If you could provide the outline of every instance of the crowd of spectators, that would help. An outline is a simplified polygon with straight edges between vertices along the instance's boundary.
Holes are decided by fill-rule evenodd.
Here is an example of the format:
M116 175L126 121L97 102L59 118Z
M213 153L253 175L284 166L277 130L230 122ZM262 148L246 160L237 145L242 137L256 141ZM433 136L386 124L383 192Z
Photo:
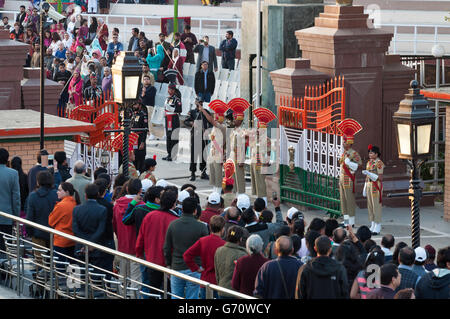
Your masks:
M41 150L37 156L38 163L26 174L21 168L19 157L10 160L8 151L0 148L0 177L8 186L0 189L0 209L37 223L119 251L241 293L268 299L420 299L448 299L450 295L450 246L437 251L430 245L413 249L403 242L396 242L393 234L384 234L379 246L372 238L366 226L361 226L355 233L350 225L344 228L334 219L314 218L308 222L302 212L295 208L289 209L283 219L279 200L273 200L274 212L269 210L264 199L258 198L252 203L247 195L241 194L225 207L223 193L212 192L202 204L195 185L187 184L179 188L154 176L156 161L152 160L150 174L146 170L137 178L126 178L121 173L112 180L104 168L98 168L91 177L82 161L77 161L71 170L68 166L64 152L57 152L55 166L48 165L48 151ZM89 262L109 274L116 272L130 277L132 287L139 287L141 283L148 285L147 292L157 293L164 285L163 273L132 262L115 261L112 255L94 249L89 254ZM172 275L167 284L174 298L206 298L205 288ZM83 247L60 236L54 236L55 253L74 258L83 256ZM49 247L49 234L27 226L26 235L34 244ZM1 232L12 233L12 221L0 217ZM229 294L221 292L213 294L217 298L231 298Z
M118 28L109 29L104 19L73 10L69 11L62 10L62 14L65 18L57 22L44 13L43 40L43 48L40 47L40 14L36 8L21 6L13 26L7 16L3 17L1 28L9 31L11 39L30 44L25 67L40 67L42 53L45 74L47 78L60 83L63 87L57 106L57 114L65 117L67 105L71 110L86 100L111 98L113 90L111 68L119 54L124 50L133 52L143 66L142 79L142 87L144 87L144 76L148 77L147 87L155 85L155 81L184 85L183 66L184 62L196 64L195 87L195 94L209 103L216 81L213 71L218 71L216 48L209 44L209 39L206 35L199 41L189 25L185 25L183 33L174 33L171 43L165 33L159 33L158 40L153 41L141 29L132 28L130 37L120 34ZM232 31L227 31L224 40L219 44L222 57L222 68L234 70L237 44ZM140 98L148 108L154 107L154 95L147 96L143 93ZM199 54L196 62L194 52ZM206 68L201 66L206 62Z

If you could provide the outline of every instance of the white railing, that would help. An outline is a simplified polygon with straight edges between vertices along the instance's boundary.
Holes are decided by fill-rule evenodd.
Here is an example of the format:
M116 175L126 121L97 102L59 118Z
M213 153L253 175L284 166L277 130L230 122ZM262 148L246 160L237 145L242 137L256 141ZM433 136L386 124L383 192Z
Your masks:
M447 54L450 54L450 25L414 24L400 24L379 23L374 24L375 28L381 28L393 32L393 36L389 50L389 52L393 54L414 55L430 55L432 46L436 44L440 44L444 47ZM412 32L400 32L399 29L406 29L412 29ZM440 33L440 31L444 30L446 31Z
M132 15L98 14L93 14L97 19L102 18L108 27L110 34L114 27L119 28L120 40L124 45L128 45L128 41L131 36L131 29L136 26L141 31L145 31L146 37L157 43L159 40L158 36L160 32L160 19L168 16L151 15L143 16ZM238 48L240 48L241 30L241 18L228 18L224 19L210 18L203 18L191 17L191 32L197 36L198 40L205 35L209 35L210 44L218 48L220 43L225 37L225 32L229 30L233 31L234 37L238 42ZM15 21L18 11L1 11L2 14L8 16L11 22ZM88 19L92 15L86 14L82 14L84 18Z

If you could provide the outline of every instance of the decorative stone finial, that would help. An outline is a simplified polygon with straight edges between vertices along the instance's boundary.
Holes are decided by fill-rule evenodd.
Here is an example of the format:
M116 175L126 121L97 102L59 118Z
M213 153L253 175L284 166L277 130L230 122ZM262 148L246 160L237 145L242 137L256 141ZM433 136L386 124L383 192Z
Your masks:
M340 6L352 6L353 2L353 0L336 0L336 4Z

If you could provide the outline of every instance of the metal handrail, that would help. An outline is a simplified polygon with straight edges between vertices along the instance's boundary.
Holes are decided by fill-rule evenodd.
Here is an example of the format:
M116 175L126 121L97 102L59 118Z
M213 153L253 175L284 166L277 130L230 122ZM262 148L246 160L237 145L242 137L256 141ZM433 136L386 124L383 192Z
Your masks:
M205 286L207 291L207 296L212 296L212 293L208 293L208 291L212 290L226 294L236 298L245 299L257 299L254 297L250 296L225 288L210 283L184 274L174 270L158 265L136 257L83 239L59 231L30 221L10 214L6 213L0 211L0 216L10 219L16 222L17 237L19 240L19 227L21 223L31 227L50 233L50 243L53 248L53 240L54 234L76 242L88 247L91 247L96 249L125 259L164 273L165 278L169 275L174 276L201 286ZM86 269L88 271L88 251L86 248L86 259L85 257ZM17 283L18 296L20 294L20 282ZM164 290L164 299L167 295L167 288L165 285ZM20 267L18 267L18 276L20 276ZM17 239L17 245L20 245L20 241ZM20 253L16 254L20 259ZM86 290L89 288L86 282ZM86 276L90 273L87 271ZM53 253L53 249L51 249L51 253ZM166 286L166 279L164 283ZM86 291L86 296L88 295Z

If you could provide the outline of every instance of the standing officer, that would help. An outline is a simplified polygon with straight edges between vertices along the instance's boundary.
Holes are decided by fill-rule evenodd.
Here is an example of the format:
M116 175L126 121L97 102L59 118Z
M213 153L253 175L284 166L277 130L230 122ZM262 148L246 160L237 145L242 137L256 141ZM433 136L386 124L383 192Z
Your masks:
M208 120L204 115L205 112L210 116L209 112L203 109L203 98L197 97L195 102L196 108L189 111L188 115L189 115L185 122L188 126L191 126L190 137L191 137L190 141L191 159L190 167L191 175L190 181L195 181L196 177L195 174L197 167L197 163L200 158L199 168L201 172L201 179L210 179L206 172L206 161L204 157L204 150L208 142L204 138L204 134L207 129L211 127L211 126Z
M214 119L203 107L199 107L204 116L213 126L210 136L211 144L208 159L210 175L210 183L214 188L214 192L221 193L222 185L222 168L226 152L226 126L224 123L224 114L228 108L227 104L220 100L214 100L208 105L215 113Z
M354 135L362 130L362 126L354 119L345 119L339 123L337 127L343 134L344 144L343 142L344 152L339 160L340 168L339 186L340 194L341 211L344 216L344 221L348 220L348 223L354 228L356 203L355 198L355 172L362 163L360 155L352 147L354 140Z
M136 169L143 173L144 169L144 164L146 153L146 141L147 131L136 131L135 133L139 136L137 145L134 146L135 161L134 162ZM131 129L139 128L143 128L148 130L148 118L146 110L144 110L142 102L138 100L133 106L133 114L131 120Z
M175 84L171 83L168 87L168 92L169 96L167 98L164 105L165 111L165 120L166 140L166 144L168 156L162 158L163 160L172 161L172 151L176 143L176 140L174 140L172 135L174 131L180 127L179 115L182 111L181 92L177 89Z
M249 144L251 151L251 167L250 167L252 186L252 194L256 194L256 196L264 199L267 205L267 192L266 188L265 175L261 174L261 167L269 165L271 148L270 140L267 136L267 124L276 118L275 114L266 108L261 107L254 110L253 113L258 120L257 130L252 130L249 136Z
M227 104L233 112L234 120L234 127L231 132L229 142L230 140L230 157L235 164L235 190L239 196L239 194L245 194L246 190L245 185L245 171L244 169L246 150L247 145L246 140L246 132L242 127L242 123L244 119L244 114L245 110L249 107L249 103L245 100L241 98L234 98Z

